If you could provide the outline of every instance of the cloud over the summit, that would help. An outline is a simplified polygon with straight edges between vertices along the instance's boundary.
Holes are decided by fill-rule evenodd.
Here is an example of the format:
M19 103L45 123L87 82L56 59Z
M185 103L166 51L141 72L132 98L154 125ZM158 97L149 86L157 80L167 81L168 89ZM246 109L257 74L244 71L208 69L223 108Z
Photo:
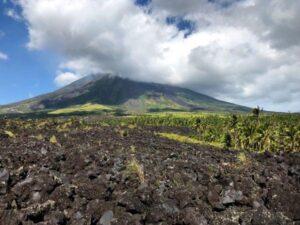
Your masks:
M259 104L270 110L300 111L300 66L299 62L300 54L300 13L300 1L290 0L209 0L153 0L146 6L137 6L134 0L18 0L23 12L23 17L27 21L30 41L27 46L32 49L49 49L57 51L65 59L58 69L62 71L72 71L74 76L63 73L56 78L56 82L68 80L63 78L72 78L84 76L90 73L103 72L112 72L134 79L182 85L219 98L253 106ZM169 17L180 18L196 23L196 28L187 36L184 31L175 26L166 22Z
M58 73L55 79L55 82L57 86L61 87L69 84L79 79L81 77L73 73L69 72L61 72L59 73Z

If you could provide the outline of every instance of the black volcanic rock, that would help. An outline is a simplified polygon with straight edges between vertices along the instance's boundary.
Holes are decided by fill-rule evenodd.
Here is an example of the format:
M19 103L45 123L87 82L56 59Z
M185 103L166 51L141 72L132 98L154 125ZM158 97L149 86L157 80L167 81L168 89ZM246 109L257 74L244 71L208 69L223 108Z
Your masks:
M299 225L300 182L296 175L288 172L293 168L300 164L300 159L296 153L285 153L282 162L278 162L276 152L272 155L255 154L246 152L248 164L240 164L236 159L242 151L215 148L196 144L183 143L158 136L157 132L170 132L182 135L193 131L178 127L160 127L138 126L134 128L121 127L130 131L126 139L119 134L118 126L103 126L98 123L88 123L90 129L86 129L87 123L76 123L78 119L74 118L72 125L65 132L58 131L57 127L67 123L67 120L27 120L22 123L18 120L9 120L4 129L15 131L16 139L4 139L0 137L0 183L4 183L6 189L0 195L0 225L58 224L71 225L75 224L102 225L225 225L229 224L244 225ZM46 139L38 140L34 137L40 134L45 137L55 135L61 145L53 144ZM134 160L142 169L143 179L133 170L127 166ZM44 154L40 151L41 145L48 149L48 153ZM134 145L137 150L134 154L129 148ZM65 160L56 157L62 154L66 156ZM45 124L38 129L32 129L38 125ZM149 147L156 142L155 148ZM87 121L79 117L80 121ZM177 156L173 157L175 151Z

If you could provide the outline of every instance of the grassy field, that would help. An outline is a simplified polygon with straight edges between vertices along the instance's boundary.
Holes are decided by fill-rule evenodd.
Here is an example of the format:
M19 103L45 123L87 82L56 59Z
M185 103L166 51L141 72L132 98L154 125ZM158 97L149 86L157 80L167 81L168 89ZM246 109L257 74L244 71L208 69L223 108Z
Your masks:
M65 108L52 111L51 111L47 114L54 115L64 115L74 113L87 113L103 111L110 111L114 110L110 107L105 105L86 103L88 104L81 105L77 105Z

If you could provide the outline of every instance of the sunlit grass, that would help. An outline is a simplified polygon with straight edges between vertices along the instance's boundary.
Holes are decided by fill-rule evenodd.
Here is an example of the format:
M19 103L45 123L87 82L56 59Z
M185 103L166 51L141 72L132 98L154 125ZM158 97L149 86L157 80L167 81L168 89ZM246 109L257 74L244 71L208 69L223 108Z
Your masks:
M216 115L220 117L225 118L228 116L228 113L224 112L188 112L149 112L142 115L145 115L159 117L167 117L171 116L175 118L184 118L199 117L206 118L204 117L212 116Z
M173 133L156 133L160 136L168 139L173 140L184 143L192 144L207 145L219 148L222 148L222 144L221 143L211 142L200 141L200 140L186 136Z
M53 135L49 140L50 143L53 144L57 144L58 142L56 138L57 137Z
M10 131L4 131L4 134L8 136L10 138L15 138L16 137L14 133Z
M242 152L238 154L237 157L238 162L243 164L244 163L247 161L247 157L246 157L245 153Z
M51 112L49 112L49 114L54 115L62 114L66 114L80 112L87 112L104 111L102 110L111 111L112 109L113 108L104 105L96 104L86 103L88 104L81 105L77 105L61 109L56 110Z
M140 183L144 183L145 181L145 177L143 167L134 157L131 161L129 161L126 167L126 173L129 175L133 176L137 176L140 182Z

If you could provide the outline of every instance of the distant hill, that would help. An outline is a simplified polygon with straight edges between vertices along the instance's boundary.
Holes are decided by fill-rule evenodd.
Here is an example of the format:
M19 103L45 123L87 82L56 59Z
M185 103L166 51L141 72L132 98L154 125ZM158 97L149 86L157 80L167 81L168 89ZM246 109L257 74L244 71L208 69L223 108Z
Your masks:
M113 110L120 110L129 113L162 112L167 111L202 111L245 112L251 110L246 107L219 100L197 92L184 88L173 86L154 83L139 82L111 75L98 74L88 76L76 81L65 87L56 91L23 101L8 105L0 106L0 113L4 114L15 113L28 113L41 111L56 114L67 112L102 110L108 111Z

